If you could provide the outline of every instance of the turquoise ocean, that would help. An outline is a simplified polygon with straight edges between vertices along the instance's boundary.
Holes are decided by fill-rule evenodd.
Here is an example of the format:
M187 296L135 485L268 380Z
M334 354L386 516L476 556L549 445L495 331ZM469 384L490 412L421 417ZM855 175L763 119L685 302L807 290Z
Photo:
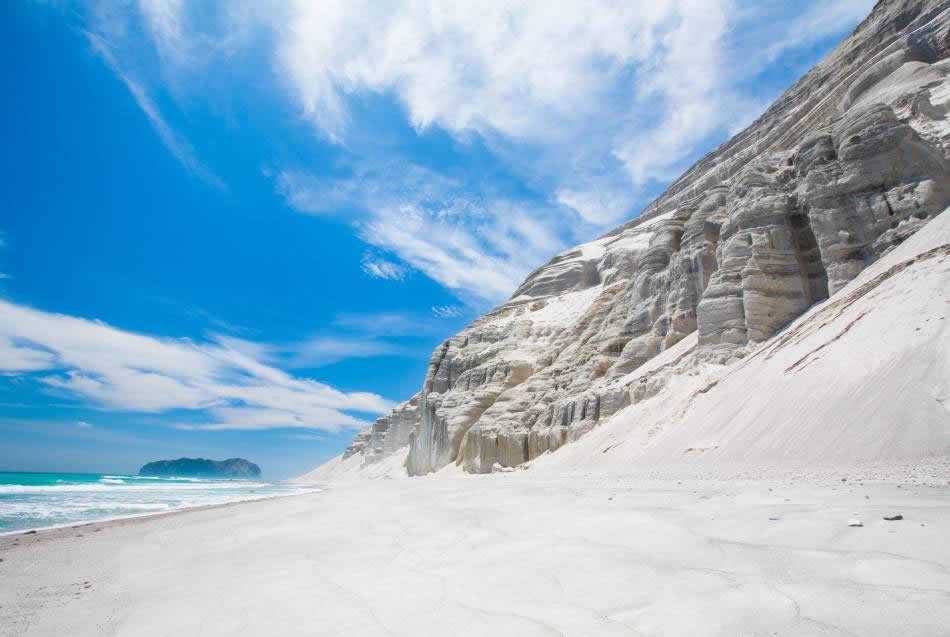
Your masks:
M317 491L312 487L280 482L233 480L210 480L190 478L160 478L107 474L23 473L0 472L0 534L17 531L158 513L190 507L256 499Z

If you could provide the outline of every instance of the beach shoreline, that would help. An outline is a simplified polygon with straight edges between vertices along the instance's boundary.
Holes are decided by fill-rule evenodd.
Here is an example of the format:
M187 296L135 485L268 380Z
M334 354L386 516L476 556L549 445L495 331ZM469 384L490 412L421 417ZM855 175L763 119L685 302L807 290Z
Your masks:
M931 476L918 482L850 479L650 479L639 476L556 474L526 471L508 474L443 476L408 480L357 480L334 483L319 492L210 506L0 539L0 635L223 634L424 635L677 634L889 634L938 635L950 621L950 485ZM883 520L898 513L901 521Z
M51 532L60 531L67 531L95 525L102 526L120 522L145 519L188 512L193 511L256 502L276 498L293 497L318 493L322 488L314 487L313 491L298 492L294 493L267 495L224 502L207 504L191 505L165 510L118 516L112 516L98 519L69 522L54 525L35 527L28 527L0 532L0 551L4 545L3 540L12 536L40 534L50 537Z

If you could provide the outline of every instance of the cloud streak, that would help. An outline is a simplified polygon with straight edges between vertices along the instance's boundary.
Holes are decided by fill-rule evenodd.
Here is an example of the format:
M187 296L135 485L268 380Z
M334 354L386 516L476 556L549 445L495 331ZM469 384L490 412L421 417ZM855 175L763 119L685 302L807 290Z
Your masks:
M462 307L451 305L444 305L442 306L434 306L431 308L433 315L441 319L454 318L460 318L463 314Z
M569 243L558 231L569 221L570 213L561 208L544 205L540 211L530 202L502 197L474 188L415 164L405 163L398 168L387 162L365 162L347 178L326 179L295 171L284 171L276 176L275 187L289 205L300 212L324 216L338 214L344 201L348 204L348 218L362 239L372 245L396 255L404 262L478 306L503 301L528 272L555 253L568 247Z
M104 410L137 413L182 413L190 428L215 429L256 429L286 427L335 431L365 424L359 414L380 414L391 408L392 402L368 392L344 392L314 380L296 377L254 356L269 351L269 347L234 341L195 342L189 339L160 338L122 330L99 321L45 312L0 299L0 374L28 376L52 393L87 403Z
M145 86L120 65L119 61L111 50L107 41L101 36L91 32L85 32L92 49L124 84L158 136L172 154L190 173L216 188L227 191L227 185L202 162L198 158L190 141L178 132L170 125L148 93Z
M334 327L358 333L363 337L378 338L409 336L416 336L423 334L445 337L446 323L438 319L450 318L448 314L440 316L433 307L433 315L428 315L411 312L389 311L360 314L348 313L337 316L333 323ZM454 306L443 306L458 311L452 317L461 317L464 313L460 307Z
M365 273L374 278L398 281L404 280L408 274L408 269L401 265L377 256L368 252L363 255L361 263L361 268Z

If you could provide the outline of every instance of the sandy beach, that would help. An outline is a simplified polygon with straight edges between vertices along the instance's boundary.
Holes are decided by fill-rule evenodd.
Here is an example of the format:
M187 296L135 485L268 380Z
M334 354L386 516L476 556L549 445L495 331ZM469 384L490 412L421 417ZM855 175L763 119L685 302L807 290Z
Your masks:
M0 634L11 635L725 635L946 635L950 619L950 486L939 469L928 473L878 481L853 473L747 480L648 479L643 476L550 475L538 472L396 480L358 480L334 484L323 492L2 538L0 542ZM902 521L882 519L900 513ZM855 518L864 526L847 526Z

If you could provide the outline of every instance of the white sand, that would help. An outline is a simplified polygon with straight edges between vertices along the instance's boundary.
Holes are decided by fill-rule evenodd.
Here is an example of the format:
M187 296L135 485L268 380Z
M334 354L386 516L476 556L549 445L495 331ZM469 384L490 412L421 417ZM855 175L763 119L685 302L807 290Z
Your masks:
M946 635L950 621L950 493L944 465L936 464L913 481L861 483L863 473L831 476L750 481L657 481L641 477L555 476L536 469L509 474L345 481L319 493L39 534L0 540L0 635L772 635ZM903 513L902 522L884 522L882 515ZM847 527L851 518L861 519L864 528Z

